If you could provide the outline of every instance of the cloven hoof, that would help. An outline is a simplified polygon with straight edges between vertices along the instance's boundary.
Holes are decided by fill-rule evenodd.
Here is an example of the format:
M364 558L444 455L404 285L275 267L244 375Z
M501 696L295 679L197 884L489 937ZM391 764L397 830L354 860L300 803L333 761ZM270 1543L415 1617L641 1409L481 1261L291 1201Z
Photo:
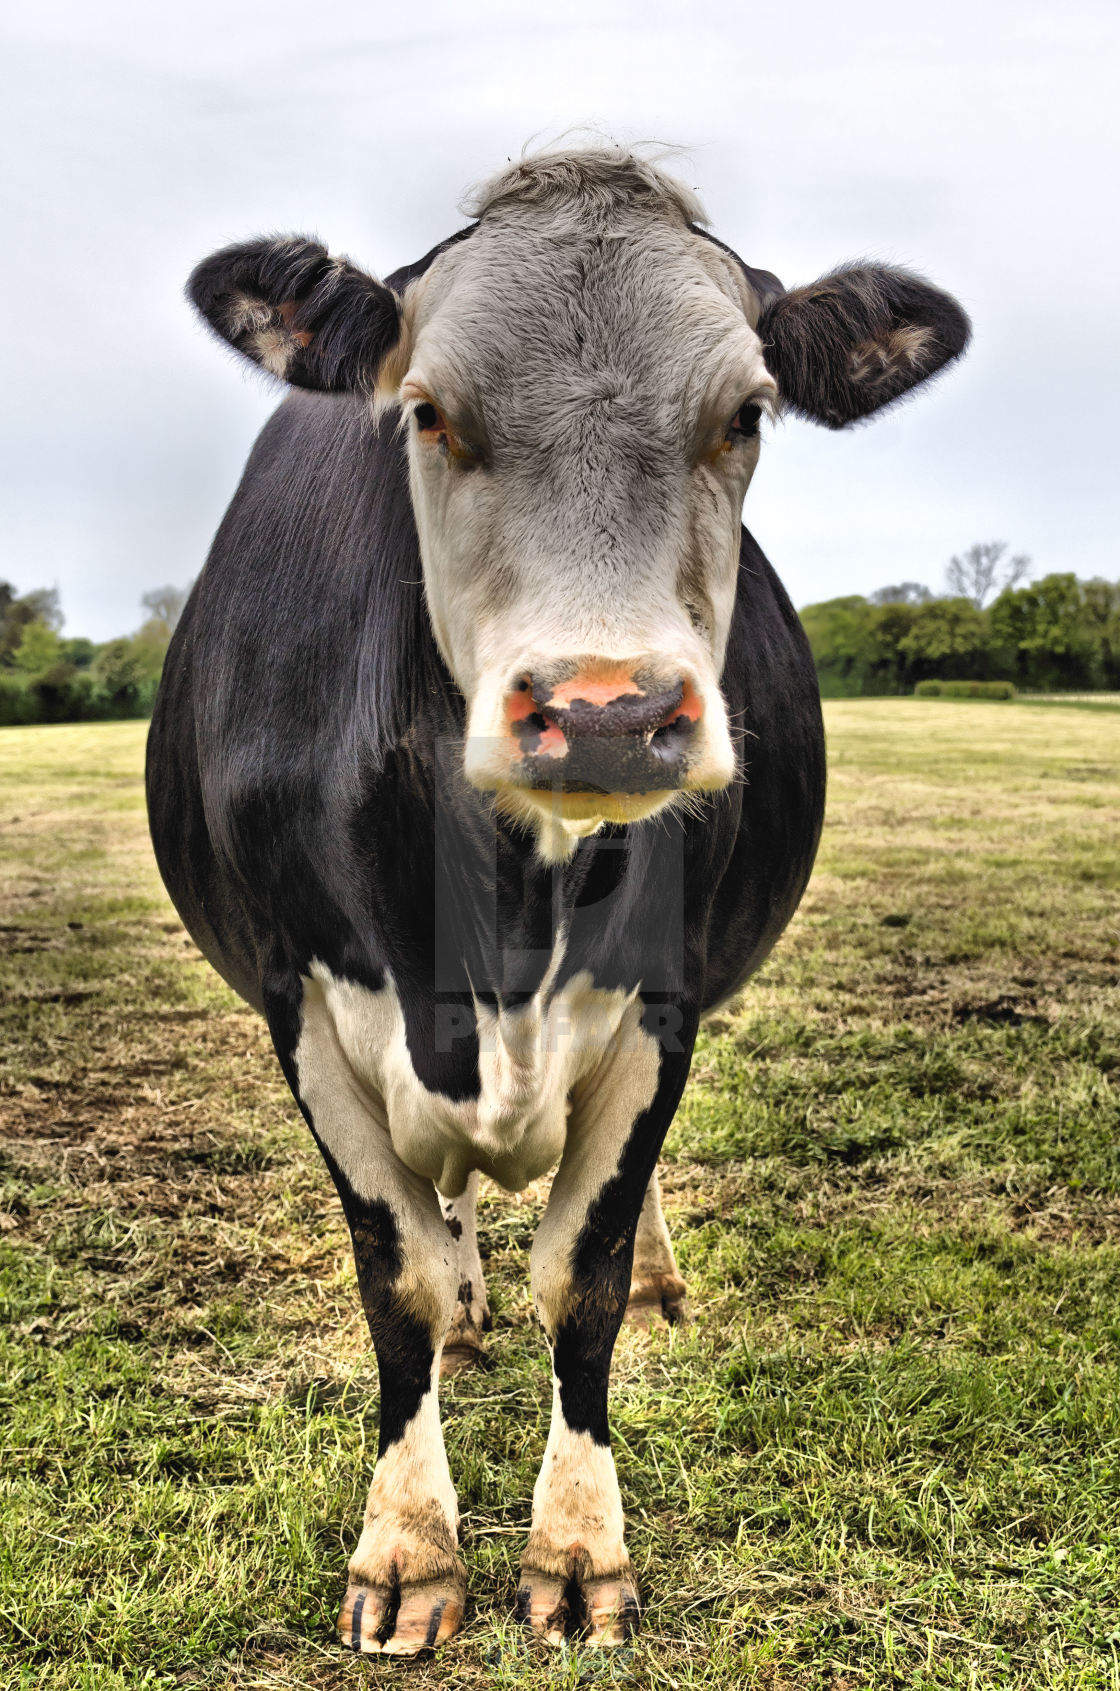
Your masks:
M424 1583L406 1583L395 1588L349 1584L336 1624L342 1642L359 1653L412 1656L445 1642L458 1630L465 1610L466 1582L446 1577Z
M670 1325L683 1324L689 1318L685 1282L676 1274L655 1274L634 1282L631 1289L624 1319L629 1325L647 1329L656 1326L662 1319Z
M556 1647L571 1638L593 1647L612 1647L626 1644L639 1629L640 1609L636 1584L630 1567L610 1575L598 1577L579 1571L564 1578L522 1564L516 1603L516 1617L545 1642Z

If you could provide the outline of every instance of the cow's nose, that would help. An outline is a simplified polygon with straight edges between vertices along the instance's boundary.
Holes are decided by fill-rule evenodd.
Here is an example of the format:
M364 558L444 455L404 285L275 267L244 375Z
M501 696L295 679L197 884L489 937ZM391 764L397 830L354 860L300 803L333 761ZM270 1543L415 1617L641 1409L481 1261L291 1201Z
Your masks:
M588 664L546 665L520 677L509 696L508 721L533 780L550 777L569 789L648 791L680 784L687 771L703 706L694 684L683 675L605 661Z
M683 677L651 694L643 693L631 678L609 682L577 680L563 688L563 698L558 702L555 690L528 677L529 692L537 709L547 721L562 729L567 738L623 734L652 735L673 724L680 715L684 692Z

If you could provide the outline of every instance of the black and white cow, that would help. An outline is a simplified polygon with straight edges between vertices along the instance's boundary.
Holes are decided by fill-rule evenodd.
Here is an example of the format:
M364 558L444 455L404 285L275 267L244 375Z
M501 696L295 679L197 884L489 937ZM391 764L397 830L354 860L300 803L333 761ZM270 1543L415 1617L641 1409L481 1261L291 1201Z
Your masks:
M678 1313L684 1292L660 1210L655 1162L684 1087L700 1016L739 988L771 950L806 887L820 827L826 777L812 658L786 594L739 517L759 452L759 420L785 406L836 429L890 404L962 352L970 330L955 301L911 274L869 265L840 270L791 293L708 236L694 195L638 155L608 148L541 155L513 165L479 192L472 225L382 283L308 239L268 239L219 251L193 273L189 297L219 336L294 389L262 432L169 652L148 746L149 811L159 865L184 922L217 971L267 1019L282 1068L339 1188L381 1379L380 1450L338 1627L355 1649L409 1654L451 1636L464 1614L465 1578L437 1404L439 1366L477 1356L488 1317L473 1214L479 1172L514 1190L556 1168L530 1262L535 1300L551 1348L555 1396L517 1600L521 1618L553 1642L578 1627L600 1645L626 1638L639 1611L607 1429L612 1346L629 1303Z

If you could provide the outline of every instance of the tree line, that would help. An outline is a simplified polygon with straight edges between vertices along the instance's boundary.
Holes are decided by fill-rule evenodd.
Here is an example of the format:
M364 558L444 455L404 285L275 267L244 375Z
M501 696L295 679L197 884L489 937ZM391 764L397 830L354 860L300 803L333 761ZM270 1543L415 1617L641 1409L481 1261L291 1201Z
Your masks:
M998 541L977 544L951 560L946 573L948 592L938 595L920 583L903 582L867 596L849 595L805 607L800 614L810 642L825 697L906 694L928 681L1007 681L1026 691L1120 690L1120 583L1057 572L1021 585L1031 563L1024 555L1008 557L1006 544ZM57 589L38 589L20 596L9 582L0 581L0 725L139 717L150 715L167 647L187 596L185 590L164 586L141 596L145 619L135 633L98 644L82 637L65 638Z
M7 581L0 581L0 726L47 722L120 719L150 715L167 647L186 598L185 591L170 586L145 593L140 603L147 616L135 633L97 644L84 637L65 638L62 634L63 618L57 589L38 589L22 595Z
M920 584L905 581L867 596L849 595L805 607L799 614L810 640L823 694L827 697L909 694L923 681L1008 681L1025 692L1120 690L1120 582L1079 579L1074 573L1053 573L1019 586L1031 563L1023 556L1006 559L1004 542L981 543L949 563L946 594L936 595Z

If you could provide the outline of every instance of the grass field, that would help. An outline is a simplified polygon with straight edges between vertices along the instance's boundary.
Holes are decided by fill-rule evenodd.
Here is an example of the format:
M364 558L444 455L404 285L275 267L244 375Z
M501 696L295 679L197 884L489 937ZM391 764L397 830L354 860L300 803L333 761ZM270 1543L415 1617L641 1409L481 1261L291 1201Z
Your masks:
M202 964L161 891L146 840L141 793L142 723L0 731L0 1425L0 1686L59 1688L176 1687L648 1687L1120 1689L1120 722L1114 713L885 699L829 705L832 796L819 869L800 915L758 981L704 1036L664 1170L666 1204L695 1317L688 1329L621 1337L613 1388L616 1455L647 1612L639 1641L615 1656L530 1647L508 1619L549 1408L548 1369L528 1295L527 1248L541 1200L487 1191L481 1221L495 1317L491 1370L449 1383L443 1401L474 1605L461 1638L435 1658L406 1667L341 1655L332 1628L376 1447L377 1391L340 1211L256 1022Z

